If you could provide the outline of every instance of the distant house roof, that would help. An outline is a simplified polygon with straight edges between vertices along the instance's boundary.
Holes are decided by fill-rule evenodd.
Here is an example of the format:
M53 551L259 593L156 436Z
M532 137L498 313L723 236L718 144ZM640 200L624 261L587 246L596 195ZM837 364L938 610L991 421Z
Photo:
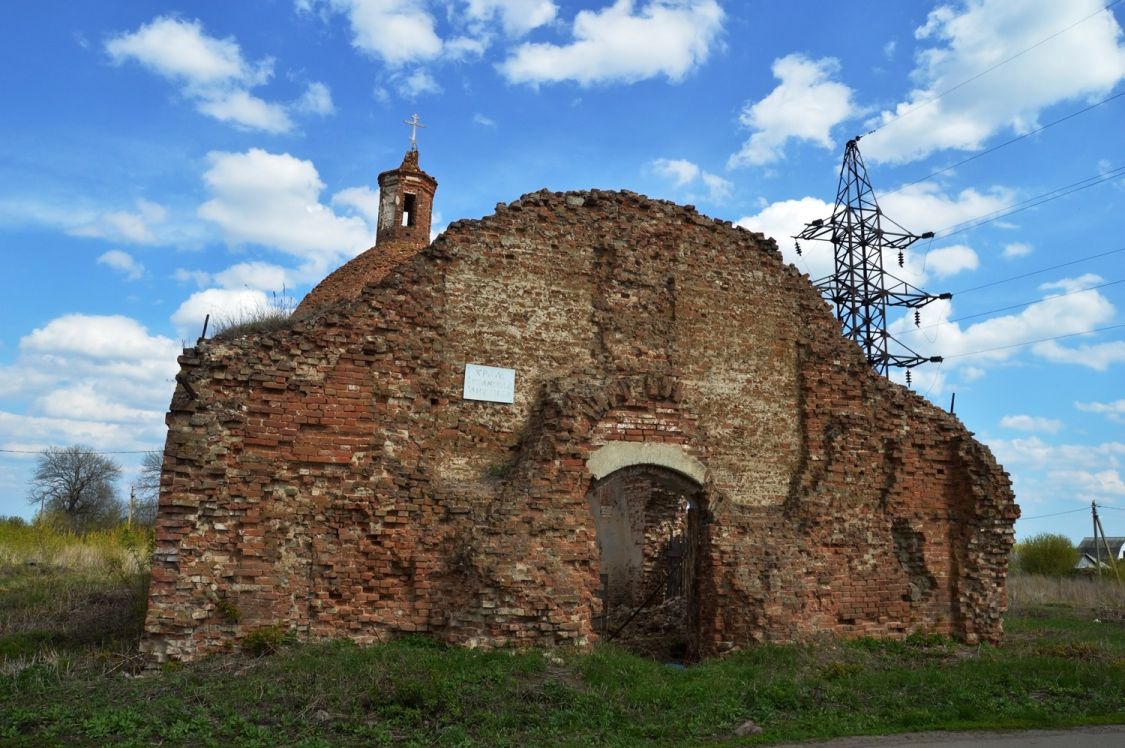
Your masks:
M1125 559L1125 537L1113 537L1107 536L1104 541L1100 538L1086 537L1078 544L1079 560L1075 565L1075 569L1097 568L1100 559L1101 566L1106 565L1108 558L1111 554L1114 560L1120 560ZM1108 546L1109 553L1107 553L1106 546Z

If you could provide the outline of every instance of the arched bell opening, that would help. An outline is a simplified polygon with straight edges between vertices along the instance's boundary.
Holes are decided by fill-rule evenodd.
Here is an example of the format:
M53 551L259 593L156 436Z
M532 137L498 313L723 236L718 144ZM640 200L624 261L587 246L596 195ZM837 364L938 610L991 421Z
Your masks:
M638 654L664 660L681 661L693 658L699 649L698 585L706 503L703 487L693 479L677 471L658 465L642 464L623 467L593 482L588 496L597 533L601 587L602 612L594 621L603 641L613 641Z

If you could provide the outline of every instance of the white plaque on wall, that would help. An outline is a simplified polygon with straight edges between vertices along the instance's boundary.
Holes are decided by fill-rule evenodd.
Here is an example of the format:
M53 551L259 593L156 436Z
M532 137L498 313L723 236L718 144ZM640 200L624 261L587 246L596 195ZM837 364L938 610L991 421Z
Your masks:
M463 399L505 403L514 403L514 392L515 370L511 369L472 364L465 364Z

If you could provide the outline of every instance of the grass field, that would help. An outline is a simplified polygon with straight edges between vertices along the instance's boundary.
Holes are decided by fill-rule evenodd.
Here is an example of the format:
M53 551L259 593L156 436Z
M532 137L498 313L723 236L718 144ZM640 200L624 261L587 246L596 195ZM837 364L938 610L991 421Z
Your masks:
M485 652L446 648L420 636L366 649L343 642L286 645L268 657L241 652L147 672L133 650L143 616L144 567L136 563L144 538L108 536L82 543L75 538L16 542L0 533L0 744L16 746L75 745L262 746L415 745L419 746L640 745L750 745L824 737L936 729L1042 727L1125 722L1125 587L1089 580L1051 581L1033 577L1013 577L1005 646L967 647L939 637L915 637L905 641L825 640L814 644L755 647L683 670L640 658L609 646L584 651ZM760 736L735 738L734 729L749 719L765 730Z

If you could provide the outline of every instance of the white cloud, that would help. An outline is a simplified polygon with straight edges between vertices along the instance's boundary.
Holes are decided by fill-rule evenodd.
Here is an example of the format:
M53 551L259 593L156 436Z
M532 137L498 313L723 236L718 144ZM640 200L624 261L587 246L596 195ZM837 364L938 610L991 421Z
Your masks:
M105 240L114 244L169 245L186 248L197 248L207 240L197 221L171 218L169 211L159 204L143 199L136 200L133 208L122 209L119 205L93 203L89 198L97 199L100 195L85 196L78 198L51 195L39 198L0 199L0 224L17 226L38 225L61 231L73 236Z
M239 45L232 39L221 40L205 35L200 21L188 21L166 16L156 18L136 31L115 36L106 42L106 50L117 65L131 58L166 78L180 80L194 87L205 87L209 85L226 85L232 81L253 85L263 82L272 75L272 61L266 60L255 66L244 61Z
M618 0L602 11L582 10L576 15L572 28L573 41L569 44L526 43L518 47L498 68L509 82L536 85L570 80L583 85L638 81L663 76L676 83L681 80L706 61L722 30L723 10L715 0L653 0L636 9L633 0Z
M193 283L201 288L211 283L211 273L199 270L190 270L183 268L177 268L173 275L174 279L180 282L189 282Z
M970 366L966 366L961 369L961 379L967 383L975 381L984 377L987 373L985 370L978 367Z
M908 387L935 402L937 398L945 392L948 380L947 373L937 364L928 364L908 369L895 367L889 369L888 378L895 383ZM917 354L925 356L933 355L929 348L918 346ZM892 353L896 351L896 347L893 341L888 345ZM910 376L910 382L906 382L908 372Z
M733 183L723 178L708 172L703 172L701 177L708 190L708 199L712 202L720 203L726 200L730 195L733 189Z
M441 92L442 88L427 70L420 68L397 80L397 90L400 96L406 99L413 99L419 96L436 94Z
M932 182L920 182L879 197L883 213L908 230L918 234L928 231L939 232L980 216L992 213L1010 204L1014 198L1011 190L996 185L983 192L970 188L953 195L945 194L939 184Z
M1065 470L1049 471L1046 476L1051 482L1066 485L1071 491L1078 492L1084 501L1087 497L1095 497L1108 495L1125 496L1125 484L1117 470L1087 471Z
M967 365L984 368L1005 362L1027 353L1051 362L1074 364L1102 371L1111 364L1125 359L1125 346L1123 342L1065 348L1054 341L1025 346L1020 344L1057 336L1088 332L1114 318L1116 311L1112 303L1098 291L1092 290L1068 295L1046 295L1044 299L1028 306L1017 314L998 316L963 328L957 323L948 321L952 316L952 301L935 301L920 310L921 327L916 328L911 320L899 319L890 325L890 333L912 347L925 341L927 348L944 355L946 368ZM1101 279L1093 274L1039 286L1044 292L1056 289L1068 291L1086 288Z
M332 204L353 210L363 217L370 226L375 226L377 223L379 207L379 191L366 186L347 188L334 194L331 199Z
M437 211L432 213L431 224L430 241L433 242L446 227L441 213Z
M1061 500L1088 506L1091 501L1111 505L1118 502L1125 493L1121 477L1122 464L1125 459L1125 443L1114 441L1091 444L1053 444L1045 442L1037 435L1009 440L991 438L989 445L998 460L1012 471L1017 496L1023 505L1041 505L1045 502Z
M135 31L116 35L106 42L105 49L114 63L120 65L131 59L151 71L179 85L184 95L193 102L201 113L240 128L274 133L289 132L293 127L290 111L323 115L332 114L333 108L327 87L319 83L310 84L303 95L291 106L269 102L251 93L251 89L267 83L273 75L274 60L268 56L254 64L246 60L238 43L232 38L220 39L207 35L199 20L186 20L170 16L159 16Z
M487 48L489 40L487 34L479 38L464 36L456 37L444 42L443 47L445 58L453 61L475 58L483 56Z
M775 239L785 259L815 282L834 274L833 246L827 241L801 241L801 255L796 254L794 237L815 219L829 219L834 205L812 197L768 203L758 214L737 219L737 225ZM935 183L920 183L901 190L883 200L883 213L909 229L921 233L933 224L955 223L1008 202L1008 191L995 187L986 195L970 189L954 195L945 195ZM891 333L922 355L945 355L999 345L996 340L976 329L956 346L942 347L962 332L954 325L951 330L946 324L952 316L949 301L933 302L920 312L927 337L913 323L913 319L888 317ZM965 270L977 269L979 259L975 251L965 245L954 245L924 253L917 251L906 251L904 267L898 265L897 252L888 251L883 258L884 269L892 276L920 288L926 288L929 276L946 277ZM920 391L942 392L946 375L933 368L912 372ZM934 335L928 329L941 324L937 341L930 340ZM967 360L959 363L967 371L972 364ZM897 372L897 381L903 381L903 372ZM979 378L981 370L978 361L975 370Z
M779 85L762 100L744 107L739 119L744 126L755 131L738 152L730 157L728 166L733 167L773 163L784 157L784 148L789 139L807 140L826 148L832 148L834 144L830 134L832 127L853 115L852 90L846 85L830 80L840 67L835 58L823 58L815 61L799 54L792 54L774 61L772 68L774 76L780 81Z
M1033 248L1030 244L1018 242L1016 243L1010 243L1004 246L1002 254L1004 258L1013 258L1025 256L1033 252Z
M154 228L166 220L167 211L159 204L141 199L137 201L137 212L117 211L109 211L97 214L86 220L68 229L68 233L77 236L106 239L141 244L159 243Z
M124 274L128 280L137 280L143 277L145 271L144 266L129 254L121 250L110 250L97 258L97 263L105 265Z
M975 251L965 245L955 245L930 251L925 256L926 268L940 278L949 277L965 270L976 270L979 266L979 259Z
M617 0L601 10L579 10L569 28L572 41L563 44L525 43L513 49L498 69L511 82L537 84L572 80L582 84L629 82L661 76L678 82L706 60L722 29L723 12L717 0L648 0L640 8L635 0ZM385 63L388 70L375 91L381 102L389 98L388 87L406 99L443 91L428 65L481 58L501 36L510 42L546 26L565 29L558 21L559 5L552 0L463 0L438 4L425 0L294 0L298 12L319 12L323 19L337 13L348 20L354 48Z
M487 21L499 17L505 33L516 37L525 35L530 31L552 22L557 15L558 7L552 0L467 0L466 14L471 19L478 21Z
M658 158L649 163L649 167L655 174L672 180L676 188L685 188L700 181L707 190L707 194L702 196L688 195L686 199L691 200L705 199L714 203L721 203L729 197L734 185L728 180L703 170L697 165L689 161L681 159L670 159Z
M217 94L199 102L198 110L222 122L228 122L245 129L258 129L273 133L288 132L293 125L284 107L278 104L271 104L243 90L235 90Z
M676 187L684 187L699 178L701 170L697 165L689 161L681 159L665 159L661 158L654 160L651 164L652 169L658 174L672 179Z
M796 253L793 237L801 232L807 223L817 219L827 219L832 213L833 205L812 197L805 197L798 200L788 200L771 203L754 215L740 218L735 224L751 231L764 233L768 237L775 239L785 259L810 276L811 280L815 281L830 274L835 270L831 243L818 241L804 242L800 257Z
M0 224L20 226L37 224L58 227L71 231L97 220L99 213L86 206L67 204L55 199L22 198L0 198Z
M0 411L0 445L7 449L42 450L49 446L61 446L75 444L95 444L104 449L162 449L166 430L162 422L163 410L153 410L154 418L146 418L144 422L119 423L108 420L86 420L78 418L53 418ZM170 388L162 407L166 409L172 393Z
M212 276L213 281L219 284L226 289L236 289L245 288L253 290L280 292L295 285L295 278L289 269L270 263L257 261L238 263Z
M132 407L113 400L104 393L98 391L93 381L84 381L60 388L39 397L36 402L39 410L47 417L83 421L97 421L121 423L140 422L160 422L163 416L161 410Z
M1002 463L1042 467L1046 469L1072 469L1095 470L1118 467L1125 458L1125 442L1112 441L1094 445L1080 444L1049 444L1037 436L1008 440L990 440L989 445Z
M260 290L248 289L211 288L194 293L177 308L171 318L181 336L187 340L193 340L201 334L205 320L210 316L208 327L210 332L227 324L242 321L269 307L269 296Z
M1037 355L1051 362L1081 365L1099 371L1106 371L1112 364L1125 363L1125 341L1116 341L1104 343L1068 346L1055 341L1044 341L1033 346L1032 351Z
M321 278L329 268L374 244L374 226L359 215L341 216L319 201L324 186L313 163L285 154L273 154L256 148L243 153L212 152L207 156L211 166L204 175L204 181L212 197L198 208L200 217L217 225L231 245L254 244L281 250L305 262L301 278ZM340 192L345 205L351 195L353 208L360 193Z
M1125 423L1125 398L1111 402L1105 403L1093 402L1087 403L1075 402L1075 406L1079 411L1103 414L1111 421L1118 423Z
M128 317L69 314L55 319L20 339L20 356L14 364L0 368L0 393L30 404L26 413L0 412L0 444L36 449L46 446L84 442L106 449L157 449L164 439L163 416L172 392L180 346L167 337L150 335L141 323Z
M498 125L495 120L479 112L474 114L472 119L473 123L486 127L494 128Z
M442 53L443 44L435 30L436 21L433 15L426 10L426 3L419 0L325 0L329 8L347 16L353 35L352 43L355 48L381 59L389 65L396 66L435 59Z
M1039 290L1044 291L1051 291L1056 290L1066 293L1072 293L1090 289L1104 281L1102 277L1093 273L1086 273L1075 278L1064 278L1057 281L1046 282L1039 285Z
M28 354L60 358L80 357L92 361L107 361L119 359L150 361L153 346L167 353L171 341L165 338L151 338L141 324L131 318L119 315L109 316L98 316L70 314L55 319L43 327L34 330L20 341L20 351Z
M305 113L327 116L334 113L335 109L330 90L326 84L318 82L313 82L308 84L307 88L300 98L293 105L294 110Z
M961 5L941 5L930 13L926 23L915 31L916 39L934 44L918 54L912 75L917 87L891 111L884 111L870 124L886 126L866 141L865 155L872 161L902 162L915 160L941 149L979 150L990 136L1005 130L1021 133L1035 129L1040 111L1063 101L1104 96L1125 76L1125 47L1120 46L1121 31L1112 12L1098 12L1104 5L1103 0L1027 0L1017 3L1006 0L968 0ZM1046 38L1092 14L1097 14L1038 46ZM1018 54L1012 62L989 69ZM949 94L927 104L945 91Z
M1020 414L1016 415L1004 416L1000 422L1001 427L1016 430L1034 432L1056 433L1064 426L1059 420Z

